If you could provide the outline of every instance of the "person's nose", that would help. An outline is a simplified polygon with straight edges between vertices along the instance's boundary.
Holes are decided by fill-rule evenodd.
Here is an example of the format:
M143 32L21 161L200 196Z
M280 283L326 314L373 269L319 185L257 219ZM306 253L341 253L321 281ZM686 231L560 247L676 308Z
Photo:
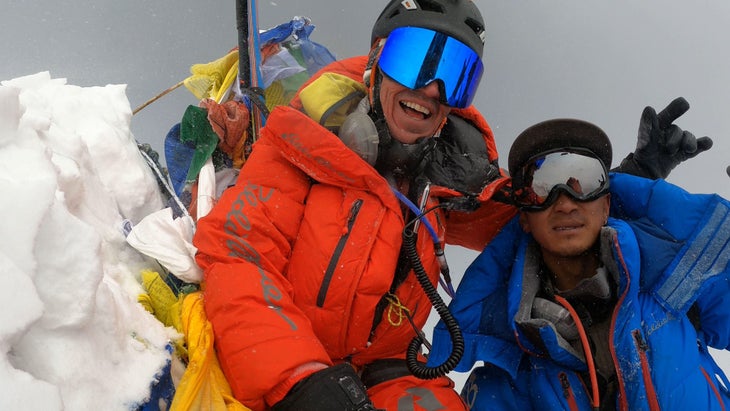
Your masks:
M555 203L555 210L565 213L569 213L576 209L577 209L577 201L570 196L562 192L557 199Z
M433 81L422 88L418 89L419 92L423 93L426 97L440 101L441 99L441 95L437 81Z

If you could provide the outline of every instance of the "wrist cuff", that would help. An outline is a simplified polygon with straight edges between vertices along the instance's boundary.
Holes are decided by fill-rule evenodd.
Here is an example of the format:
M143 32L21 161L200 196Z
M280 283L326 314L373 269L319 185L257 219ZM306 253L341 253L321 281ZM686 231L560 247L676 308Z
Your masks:
M271 406L279 402L286 396L294 385L305 378L323 369L328 368L327 364L316 362L310 362L296 368L290 375L290 376L278 384L263 397L267 405Z

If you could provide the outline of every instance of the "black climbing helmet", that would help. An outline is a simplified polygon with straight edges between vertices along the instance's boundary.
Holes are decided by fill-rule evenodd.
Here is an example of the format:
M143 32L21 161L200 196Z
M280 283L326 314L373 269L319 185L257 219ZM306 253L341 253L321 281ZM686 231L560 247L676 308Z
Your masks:
M371 39L371 46L378 38L385 38L396 28L408 26L426 28L443 33L460 41L468 46L477 53L480 58L482 57L485 35L485 25L480 12L472 0L391 0L377 19L373 27Z

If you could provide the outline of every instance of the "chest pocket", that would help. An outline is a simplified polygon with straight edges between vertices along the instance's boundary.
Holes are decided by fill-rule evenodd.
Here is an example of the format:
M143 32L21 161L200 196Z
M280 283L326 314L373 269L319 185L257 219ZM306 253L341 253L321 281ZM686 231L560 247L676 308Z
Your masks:
M372 194L358 191L344 191L339 188L323 184L313 185L306 204L298 237L294 244L286 273L291 285L295 303L310 319L314 329L332 356L344 356L365 348L373 319L374 309L382 295L387 292L392 281L401 241L402 221L389 212L380 200Z
M345 246L349 238L356 220L362 207L363 200L359 198L354 200L350 208L345 224L345 228L339 237L326 268L317 296L316 303L317 307L322 307L324 304L333 276L343 252Z
M344 191L339 188L322 184L315 184L308 197L298 236L293 246L292 253L287 271L287 275L294 288L295 303L303 308L337 310L341 316L351 304L356 292L371 293L379 292L381 296L389 287L400 243L400 231L402 224L385 223L387 211L380 200L371 194L357 191ZM370 274L374 271L391 274L388 276ZM394 255L382 255L389 252Z

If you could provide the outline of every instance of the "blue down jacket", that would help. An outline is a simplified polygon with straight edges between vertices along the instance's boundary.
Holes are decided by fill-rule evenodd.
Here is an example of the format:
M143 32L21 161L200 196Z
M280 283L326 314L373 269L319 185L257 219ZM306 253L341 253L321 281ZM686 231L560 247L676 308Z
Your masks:
M603 254L614 261L618 277L618 302L612 314L608 342L618 378L616 403L619 410L713 410L730 409L729 382L709 353L707 348L727 349L730 342L730 289L728 260L730 256L730 202L716 195L691 194L662 180L655 181L622 174L611 174L611 218L601 234L604 242ZM565 342L548 320L524 320L524 304L536 290L524 273L528 246L535 241L523 232L515 217L484 250L466 271L450 308L462 328L466 345L465 354L455 371L465 372L474 368L461 394L473 410L502 409L525 410L590 409L591 383L580 376L588 369L582 357L564 346ZM441 323L436 327L429 365L440 364L452 350L449 334ZM697 329L686 313L694 305L699 317ZM539 336L540 344L533 344L524 331Z

